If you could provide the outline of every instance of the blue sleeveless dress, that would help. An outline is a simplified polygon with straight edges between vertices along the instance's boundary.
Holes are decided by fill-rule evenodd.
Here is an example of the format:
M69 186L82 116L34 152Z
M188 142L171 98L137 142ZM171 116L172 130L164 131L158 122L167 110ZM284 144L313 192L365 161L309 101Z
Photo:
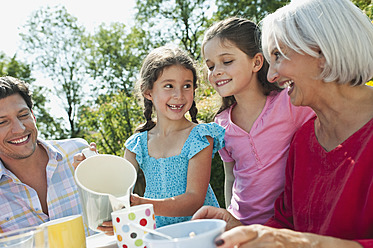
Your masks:
M208 146L210 144L205 136L209 136L214 139L213 152L213 156L219 150L224 147L224 137L225 129L215 123L210 123L206 124L202 123L194 127L191 131L182 149L180 154L172 157L155 159L154 157L150 157L148 151L147 139L148 131L134 134L128 138L125 144L127 149L136 154L136 159L141 169L143 170L146 181L146 185L144 197L154 199L161 199L173 197L185 193L187 182L187 175L189 159ZM178 217L174 217L156 216L156 226L159 227L171 224L190 220L192 216ZM219 207L216 197L210 185L209 184L204 204L212 206Z

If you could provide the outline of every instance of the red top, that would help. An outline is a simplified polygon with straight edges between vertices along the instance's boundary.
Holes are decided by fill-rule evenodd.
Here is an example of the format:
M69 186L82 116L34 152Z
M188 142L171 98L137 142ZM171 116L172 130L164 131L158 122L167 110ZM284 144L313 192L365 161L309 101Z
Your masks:
M332 151L326 152L318 142L315 135L314 124L316 116L303 125L294 136L290 149L287 164L285 190L275 202L275 215L265 224L272 227L287 228L302 232L308 232L345 239L355 240L365 247L373 247L373 118L365 125Z

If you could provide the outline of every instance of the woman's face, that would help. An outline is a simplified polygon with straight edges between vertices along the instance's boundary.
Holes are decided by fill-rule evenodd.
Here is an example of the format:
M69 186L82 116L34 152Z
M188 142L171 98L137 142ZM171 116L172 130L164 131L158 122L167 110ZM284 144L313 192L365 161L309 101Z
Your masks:
M318 93L323 82L319 77L322 70L322 59L313 57L307 54L300 54L289 48L280 44L280 48L282 52L276 47L274 42L271 42L268 47L270 55L270 66L267 77L269 82L277 82L280 87L286 87L289 89L288 93L291 99L292 104L296 106L311 106L316 100Z

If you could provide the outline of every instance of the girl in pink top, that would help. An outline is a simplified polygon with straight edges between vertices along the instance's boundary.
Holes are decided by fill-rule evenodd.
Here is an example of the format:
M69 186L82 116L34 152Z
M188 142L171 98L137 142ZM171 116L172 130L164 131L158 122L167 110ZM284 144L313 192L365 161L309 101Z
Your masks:
M202 52L206 65L209 70L209 81L222 98L222 105L214 120L226 129L225 138L225 148L219 151L221 157L224 163L225 175L225 200L227 209L244 224L264 223L273 215L274 201L284 189L285 167L290 142L295 131L307 120L314 116L314 112L308 107L294 107L291 103L287 92L268 82L266 78L268 65L263 56L260 43L260 31L256 24L248 20L240 18L229 18L215 24L206 31L202 46Z

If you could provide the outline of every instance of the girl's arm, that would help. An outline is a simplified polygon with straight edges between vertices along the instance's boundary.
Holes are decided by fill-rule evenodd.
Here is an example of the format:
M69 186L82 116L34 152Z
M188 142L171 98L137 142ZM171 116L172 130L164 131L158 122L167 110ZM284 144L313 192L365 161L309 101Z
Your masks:
M136 159L136 154L132 152L127 149L125 151L124 158L127 159L135 168L137 172L139 168L139 166Z
M153 204L155 215L172 217L187 216L192 216L204 203L210 179L213 144L213 138L207 137L210 145L202 150L189 160L186 193L171 198L161 199L151 199L140 197L136 195L132 195L131 200L131 205L136 205L149 203Z
M238 226L242 226L242 223L233 216L228 210L211 206L203 206L193 215L192 220L199 219L220 219L226 221L226 231Z
M232 195L232 191L233 185L235 178L233 174L233 169L235 162L223 162L224 166L225 176L225 188L224 186L225 194L225 207L228 208L229 204L230 206Z

